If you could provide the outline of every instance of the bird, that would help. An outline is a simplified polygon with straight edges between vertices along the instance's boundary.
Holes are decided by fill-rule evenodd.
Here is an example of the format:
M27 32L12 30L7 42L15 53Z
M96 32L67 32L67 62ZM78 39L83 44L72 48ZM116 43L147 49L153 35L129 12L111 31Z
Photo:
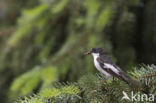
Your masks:
M85 55L92 54L94 60L94 64L98 71L102 72L101 73L105 75L106 79L107 79L111 77L116 77L121 80L127 83L128 84L132 84L136 86L140 86L140 83L138 81L134 80L125 73L116 63L112 61L112 60L105 51L104 48L98 47L94 47L96 48L93 48L89 51L84 53Z

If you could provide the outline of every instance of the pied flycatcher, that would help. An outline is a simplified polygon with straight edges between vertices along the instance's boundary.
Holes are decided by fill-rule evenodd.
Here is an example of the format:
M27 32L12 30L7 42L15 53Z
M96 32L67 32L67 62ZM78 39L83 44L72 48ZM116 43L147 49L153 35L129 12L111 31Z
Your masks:
M119 78L119 79L124 81L125 82L129 84L130 83L131 83L136 86L140 86L140 83L136 81L131 78L119 67L115 64L107 54L103 48L95 47L97 48L92 48L91 51L84 53L85 55L89 54L93 54L92 55L94 59L94 64L98 71L102 72L106 77L107 78L111 77L111 76Z

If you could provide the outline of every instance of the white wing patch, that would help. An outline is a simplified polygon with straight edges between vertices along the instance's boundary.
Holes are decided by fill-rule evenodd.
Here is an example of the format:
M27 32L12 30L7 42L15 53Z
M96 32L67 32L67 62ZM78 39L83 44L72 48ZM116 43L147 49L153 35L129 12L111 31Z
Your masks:
M104 63L104 68L109 68L114 72L118 74L119 74L119 70L112 65L107 63Z

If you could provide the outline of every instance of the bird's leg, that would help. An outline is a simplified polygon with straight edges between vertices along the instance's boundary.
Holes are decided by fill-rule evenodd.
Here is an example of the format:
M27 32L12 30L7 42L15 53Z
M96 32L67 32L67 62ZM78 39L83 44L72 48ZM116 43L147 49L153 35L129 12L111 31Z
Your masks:
M113 81L114 83L115 79L113 76Z

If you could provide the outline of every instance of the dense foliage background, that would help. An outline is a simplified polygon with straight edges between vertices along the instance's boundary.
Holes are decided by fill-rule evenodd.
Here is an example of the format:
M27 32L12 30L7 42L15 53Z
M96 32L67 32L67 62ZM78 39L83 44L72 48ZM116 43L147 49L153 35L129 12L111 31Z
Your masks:
M0 102L5 103L12 102L22 96L32 95L28 100L34 97L30 103L37 103L37 101L42 100L43 101L42 97L57 97L61 94L68 102L68 98L74 95L78 96L74 100L76 103L81 98L83 102L88 102L93 96L95 101L105 101L111 99L95 99L96 95L84 95L90 93L94 87L100 90L103 85L99 82L99 76L93 75L97 72L93 64L93 61L91 56L84 57L83 52L87 51L96 46L105 48L105 49L116 63L125 71L132 70L133 67L142 63L147 64L156 64L156 0L24 0L1 0L0 3ZM121 87L125 88L126 84L119 82L122 86ZM104 96L100 91L98 96ZM38 97L32 96L36 94L42 96ZM154 65L150 67L156 69ZM89 88L89 84L94 86ZM149 66L145 67L148 71ZM83 100L81 97L88 98ZM67 96L62 94L71 94ZM87 77L80 78L85 75ZM110 85L106 83L106 87ZM87 81L93 81L91 82L85 82ZM153 71L149 73L153 73ZM104 78L100 76L100 78Z

